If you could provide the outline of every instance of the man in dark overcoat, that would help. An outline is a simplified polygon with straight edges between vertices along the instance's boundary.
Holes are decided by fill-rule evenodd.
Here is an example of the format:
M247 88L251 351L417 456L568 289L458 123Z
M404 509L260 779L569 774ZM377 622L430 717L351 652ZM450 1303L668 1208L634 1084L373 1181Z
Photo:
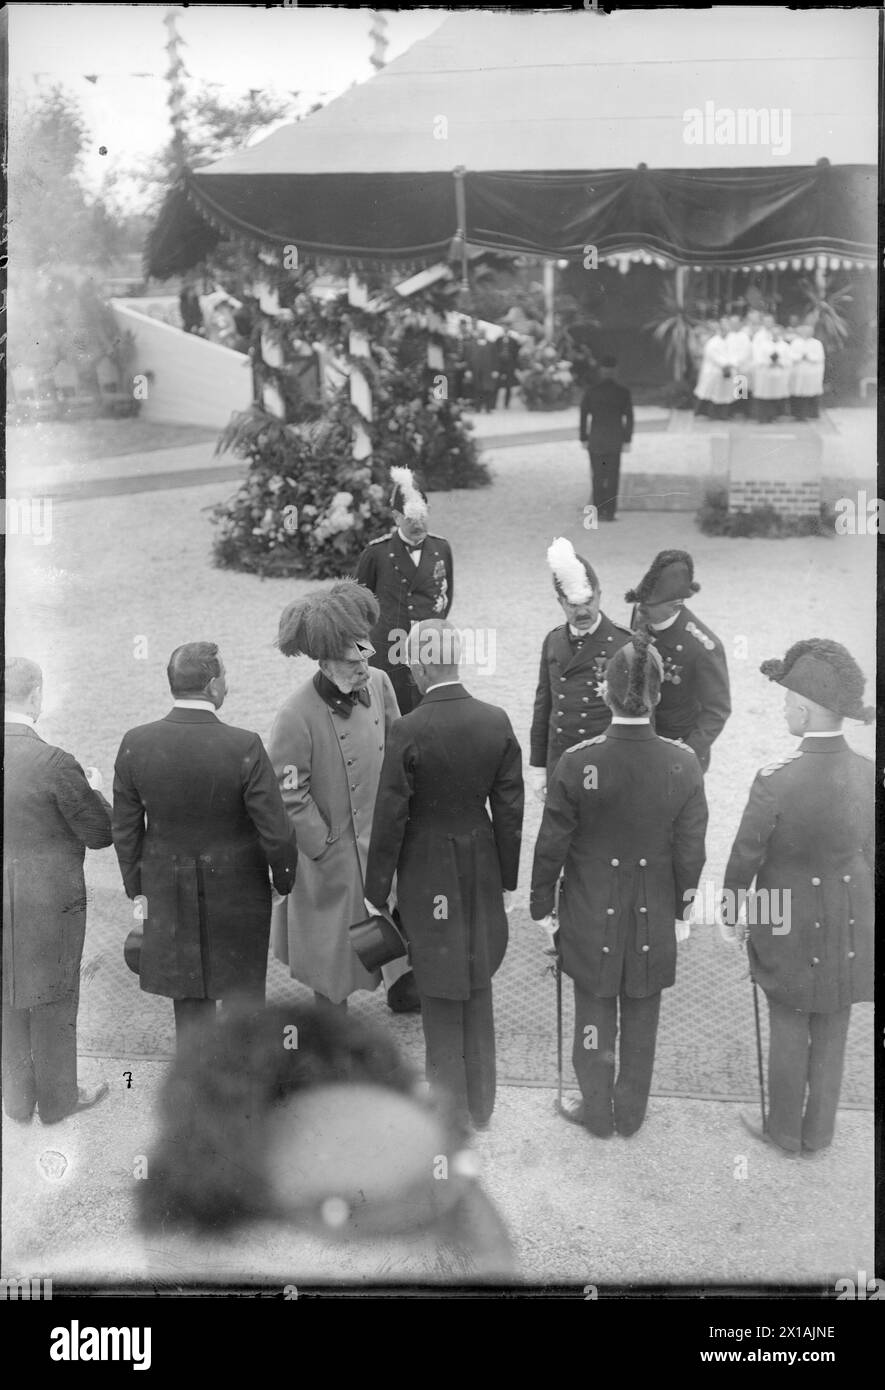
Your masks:
M43 741L34 728L42 709L43 677L39 665L23 658L9 658L5 667L3 954L2 985L2 1059L4 1107L11 1119L29 1122L36 1108L45 1125L97 1104L109 1091L105 1081L90 1089L78 1087L76 1034L81 962L86 926L85 848L102 849L111 845L111 807L98 790L93 790L74 756Z
M827 1148L833 1139L851 1005L873 997L875 773L873 762L850 749L841 731L844 717L871 723L875 712L862 704L864 677L845 647L827 639L810 639L793 644L783 660L764 661L761 672L786 689L784 711L789 732L801 740L796 754L762 769L755 778L725 872L723 915L726 934L744 941L749 923L748 952L752 974L767 996L770 1024L768 1125L765 1130L747 1115L741 1118L751 1133L788 1155L813 1155ZM755 879L755 893L746 897Z
M411 469L394 467L390 472L394 485L391 500L396 529L369 544L358 561L354 578L376 595L381 613L369 636L375 651L370 664L387 673L393 685L400 713L406 714L421 700L405 655L406 639L413 624L424 619L448 616L453 600L453 569L451 548L445 538L429 533L427 498L416 485Z
M549 779L562 753L575 743L603 732L611 721L611 711L602 696L606 664L617 650L630 640L630 631L612 622L600 609L601 589L595 572L587 560L577 555L568 539L559 537L548 548L547 558L552 572L555 594L567 621L547 634L543 643L531 726L529 779L536 797L543 799Z
M620 472L621 452L630 450L634 425L632 399L629 389L616 380L617 362L613 356L604 356L600 362L600 380L586 389L580 402L579 438L588 448L592 481L592 505L596 507L597 518L602 521L615 521L616 517Z
M695 580L692 556L681 550L660 551L638 586L625 594L626 601L635 604L631 626L647 628L663 662L664 673L660 702L654 714L654 727L661 736L682 741L695 752L704 773L709 769L711 747L731 713L730 684L723 642L685 604L685 600L701 588Z
M461 1118L485 1127L493 1111L496 1082L492 979L504 956L508 938L506 907L517 880L524 801L520 747L504 710L473 698L459 681L458 634L449 623L431 620L417 625L410 635L413 675L425 698L417 709L399 721L392 730L381 773L366 874L367 907L386 905L396 871L398 907L420 998L426 1049L427 1080L452 1095Z
M661 993L675 982L677 941L688 937L687 913L704 864L707 809L701 772L695 753L655 734L649 719L660 692L661 664L645 633L636 635L632 644L622 647L607 666L606 693L613 715L608 731L563 753L549 786L534 856L531 898L531 916L553 932L558 909L558 946L562 970L574 981L575 1005L574 1066L583 1099L575 1109L563 1109L563 1116L601 1138L634 1135L644 1120L652 1077ZM619 1033L619 1066L615 1081L615 1048ZM557 910L556 891L561 872L563 876Z
M113 836L127 897L140 900L144 921L140 968L141 989L172 998L179 1042L183 1032L214 1017L217 1001L264 1000L271 911L271 875L277 894L287 896L295 880L297 854L271 762L258 734L222 723L217 714L226 694L225 670L215 643L193 642L176 649L167 665L174 705L166 717L125 733L115 762Z

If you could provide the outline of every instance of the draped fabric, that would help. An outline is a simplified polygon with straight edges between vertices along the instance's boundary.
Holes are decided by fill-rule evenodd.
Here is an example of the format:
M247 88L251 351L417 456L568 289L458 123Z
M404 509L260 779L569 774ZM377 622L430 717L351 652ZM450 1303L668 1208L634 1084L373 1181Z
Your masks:
M863 11L790 11L773 8L740 10L540 13L457 13L371 79L353 87L319 111L187 177L169 196L148 244L149 270L162 277L197 263L223 233L272 248L295 245L302 260L339 256L355 266L376 261L416 267L446 258L459 231L471 245L489 250L582 259L589 245L601 255L640 249L678 263L729 266L816 253L875 261L877 128L876 14Z
M875 255L877 179L872 167L783 169L493 173L464 175L467 242L486 249L583 260L587 246L595 246L599 257L640 248L682 264L734 266L818 253L868 260ZM207 257L224 233L271 246L297 245L300 259L341 256L350 264L376 260L421 266L447 258L457 228L453 177L447 174L413 175L195 176L170 194L150 238L149 271L160 279L181 272Z

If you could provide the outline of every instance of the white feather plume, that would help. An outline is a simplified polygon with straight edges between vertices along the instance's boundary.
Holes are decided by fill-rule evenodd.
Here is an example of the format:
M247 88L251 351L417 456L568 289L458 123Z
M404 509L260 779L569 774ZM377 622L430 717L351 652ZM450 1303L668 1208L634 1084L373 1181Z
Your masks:
M390 471L391 479L395 486L401 490L403 501L402 509L404 516L412 519L423 520L427 515L427 504L415 485L412 470L406 467L392 467Z
M575 604L583 603L592 597L593 591L589 576L577 556L572 544L567 538L557 537L547 550L547 560L554 577L568 602Z

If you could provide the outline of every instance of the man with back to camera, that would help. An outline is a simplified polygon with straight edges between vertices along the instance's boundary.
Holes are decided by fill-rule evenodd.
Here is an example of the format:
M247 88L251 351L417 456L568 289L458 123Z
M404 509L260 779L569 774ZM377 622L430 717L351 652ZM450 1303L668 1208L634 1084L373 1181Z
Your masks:
M613 356L604 356L600 362L600 380L585 391L581 401L579 432L580 440L588 447L592 484L592 503L600 521L615 521L619 486L621 452L630 450L634 425L631 392L616 380L617 362ZM590 421L589 434L587 426L588 417Z
M167 671L174 706L164 718L126 732L115 763L113 831L126 896L143 899L144 923L139 975L142 990L172 998L179 1046L187 1030L214 1020L217 1001L264 1000L271 913L269 870L277 893L286 896L295 882L297 854L273 768L259 734L225 724L217 717L227 691L225 668L215 643L191 641L172 652Z
M27 1123L36 1109L43 1124L52 1124L98 1103L109 1092L106 1081L90 1089L78 1087L76 1030L82 953L85 939L87 899L83 867L86 848L101 849L111 845L111 808L101 792L92 788L74 756L43 741L35 729L43 705L43 676L38 664L23 658L8 658L5 667L4 850L2 1062L4 1105L9 1118Z
M427 1081L452 1095L460 1120L485 1128L494 1109L496 1082L492 979L504 956L508 938L507 911L517 880L524 802L520 748L505 710L473 698L459 681L459 634L448 622L430 619L415 626L408 636L413 675L423 696L420 706L393 726L385 755L375 809L365 883L366 908L373 912L386 905L396 871L398 906L420 1000L426 1050Z
M562 1115L600 1139L633 1136L643 1123L651 1084L662 990L675 983L677 943L689 937L687 917L704 863L707 810L701 770L694 752L656 734L649 719L661 694L662 664L646 632L640 632L607 664L605 697L613 713L609 730L564 752L552 777L534 853L530 913L550 934L556 934L562 969L574 981L575 1019L573 1062L583 1099ZM614 1053L619 1036L617 1078ZM556 889L563 873L557 909Z

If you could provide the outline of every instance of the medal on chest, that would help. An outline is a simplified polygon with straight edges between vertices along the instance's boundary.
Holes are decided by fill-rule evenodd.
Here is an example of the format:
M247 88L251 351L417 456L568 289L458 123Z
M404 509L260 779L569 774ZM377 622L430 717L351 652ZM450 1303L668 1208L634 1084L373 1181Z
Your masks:
M605 654L594 656L592 676L594 681L594 692L597 697L601 699L603 694L606 667L609 659Z
M446 606L448 588L445 565L443 559L436 559L433 570L433 581L438 592L433 605L434 613L444 613Z
M663 681L671 683L675 685L681 685L683 666L676 663L671 655L667 653L660 652L663 664Z

